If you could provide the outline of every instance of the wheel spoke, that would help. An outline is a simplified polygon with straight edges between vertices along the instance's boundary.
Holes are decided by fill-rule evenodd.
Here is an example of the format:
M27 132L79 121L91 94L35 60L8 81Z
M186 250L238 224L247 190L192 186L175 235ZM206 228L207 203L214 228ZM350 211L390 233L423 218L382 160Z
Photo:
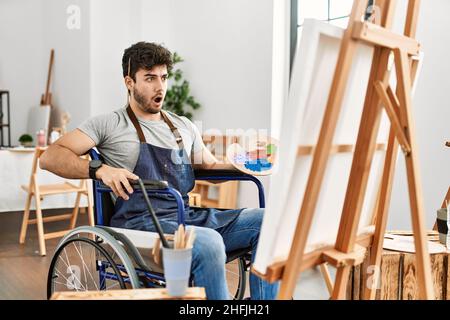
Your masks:
M237 276L238 276L241 274L227 270L227 273Z
M66 283L65 285L68 289L68 285L71 281L67 278L64 275L64 274L55 267L55 269L59 274L61 276L66 280ZM86 291L86 290L82 284L76 276L76 275L73 274L71 269L68 265L67 267L71 272L71 276L73 275L75 278L79 283L82 288L82 289ZM78 288L74 282L74 288L77 290L75 291L79 291Z
M86 284L87 282L87 278L84 264L83 267L83 271ZM83 254L81 245L81 241L79 244L79 248L82 255Z
M83 289L86 290L86 289L76 275L73 271L66 251L66 248L63 249L65 250L63 250L67 260L67 264L62 258L61 261L62 261L66 264L67 270L69 270L70 273L78 282Z
M78 250L76 244L74 244L74 246L80 258L83 265L87 267L87 266L84 259ZM96 288L96 290L99 290L95 280L94 279L90 271L88 271L89 273L89 275L93 282Z

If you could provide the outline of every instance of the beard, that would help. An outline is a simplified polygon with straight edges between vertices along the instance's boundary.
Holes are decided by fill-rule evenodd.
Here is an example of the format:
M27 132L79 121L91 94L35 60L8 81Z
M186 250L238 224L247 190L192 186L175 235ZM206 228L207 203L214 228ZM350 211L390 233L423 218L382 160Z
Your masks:
M162 104L159 106L154 106L153 103L152 99L147 97L141 92L135 88L133 90L133 95L136 102L138 103L138 107L144 112L152 114L156 114L160 112Z

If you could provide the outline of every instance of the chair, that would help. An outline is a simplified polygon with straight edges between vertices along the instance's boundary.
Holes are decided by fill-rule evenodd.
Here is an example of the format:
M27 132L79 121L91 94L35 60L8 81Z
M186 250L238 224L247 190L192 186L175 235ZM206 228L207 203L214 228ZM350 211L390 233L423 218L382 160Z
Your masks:
M93 205L89 193L89 189L87 184L87 180L81 180L78 186L66 181L62 183L54 184L39 184L37 171L38 167L38 161L40 157L45 151L47 147L37 147L35 150L29 184L20 186L27 192L27 197L22 224L20 234L19 244L25 244L27 229L29 224L37 224L39 244L40 255L45 256L46 252L45 240L64 236L67 232L75 227L79 211L79 206L82 194L87 197L88 207L87 207L89 222L90 225L94 225ZM61 214L47 217L43 217L41 206L41 202L44 197L59 194L67 194L70 193L75 193L77 194L73 210L70 214ZM47 233L44 232L44 222L50 222L61 221L64 220L70 220L69 229L55 232ZM36 219L29 219L31 202L33 197L35 198L36 214Z
M165 287L163 269L148 259L144 261L143 255L151 257L155 241L158 237L158 233L108 227L115 208L110 196L111 189L99 181L94 181L94 203L96 227L80 227L68 233L60 242L50 265L47 294L49 299L55 291L64 291L76 289L81 290L93 287L98 290L108 290L119 287L125 289L130 286L134 288L147 287ZM242 299L245 291L246 281L246 272L249 266L249 258L250 248L246 248L227 253L227 266L233 262L237 272L236 287L229 288L234 299ZM252 181L257 185L259 194L260 207L264 208L264 188L258 179L252 176L233 171L218 171L198 170L195 174L197 180L221 180ZM88 259L83 259L83 268L71 267L77 265L77 253L82 246L96 250L97 254L91 263L94 267L90 275L96 274L85 282L82 275L86 264L90 265ZM177 218L179 224L184 224L184 204L178 191L169 187L157 187L157 180L154 186L145 190L149 194L170 194L176 199L178 206ZM61 267L68 271L69 278L78 273L77 280L67 287L67 276L61 274ZM91 159L101 159L100 155L94 150L90 150ZM76 248L72 260L70 248ZM142 192L137 188L134 192ZM67 256L62 256L63 250ZM98 256L102 257L100 262ZM169 240L171 235L167 235ZM67 265L71 265L68 270Z

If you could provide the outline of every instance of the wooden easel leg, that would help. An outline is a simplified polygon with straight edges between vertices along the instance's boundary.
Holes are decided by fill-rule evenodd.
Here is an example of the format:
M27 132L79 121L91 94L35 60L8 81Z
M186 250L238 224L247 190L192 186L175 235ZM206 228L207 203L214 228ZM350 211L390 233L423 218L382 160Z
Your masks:
M376 215L377 217L373 243L371 249L369 266L375 266L375 270L380 270L383 247L384 234L386 229L389 205L390 201L396 162L399 145L395 138L395 132L391 127L388 143L382 179L382 186ZM370 288L368 283L364 285L363 300L374 300L376 295L377 285L379 281L380 272L375 271L372 276L372 282Z
M420 295L421 299L434 299L434 294L430 257L428 253L425 218L422 200L422 194L419 180L418 169L418 165L416 152L413 147L411 154L405 158L407 170L408 183L410 198L411 213L414 236L416 252L416 262L418 271L418 275Z
M45 244L44 231L42 214L40 201L40 195L39 193L35 193L36 207L36 215L38 234L39 245L40 253L41 257L46 255L46 248Z
M322 263L324 264L320 264L320 270L327 286L327 288L331 296L333 292L333 283L328 267L327 263Z
M449 206L450 204L450 187L449 187L448 191L445 197L441 206L441 208L445 208Z
M347 266L343 267L338 267L337 269L336 278L333 291L331 298L331 299L336 300L344 300L346 297L346 293L348 281L352 267L353 266Z
M31 192L29 192L27 198L24 213L21 229L19 240L20 245L25 243L28 225L29 216L30 210L31 201L32 197L33 197Z
M335 72L317 144L314 153L312 164L305 191L303 202L301 207L294 237L287 262L283 274L278 299L290 299L292 298L299 275L299 271L314 213L318 199L335 131L341 108L346 86L350 73L352 61L357 49L357 41L353 39L352 35L353 31L353 22L359 21L365 11L366 7L365 1L355 1L352 8L352 11L347 29L343 37Z
M410 67L407 53L396 48L395 53L395 60L400 104L401 108L400 110L406 123L403 123L410 142L411 152L405 157L412 220L415 244L417 272L418 276L420 299L434 299L434 291L432 281L432 277L430 259L428 252L424 212L423 207L422 190L420 181L418 161L417 146L414 133L415 131L412 113L411 90Z
M338 234L336 241L336 248L343 252L351 252L354 246L367 184L369 178L371 165L375 151L376 142L381 118L381 110L378 97L374 87L369 86L361 120L356 146L345 199ZM387 67L389 56L389 50L377 49L374 55L374 60L369 83L375 83L376 79L387 83ZM346 295L345 291L351 269L351 266L337 268L335 286L332 297L334 299L345 299Z
M350 253L354 248L355 241L368 180L373 157L375 152L376 140L378 134L381 118L381 108L380 101L372 84L380 80L383 84L387 84L389 80L388 64L389 60L390 50L383 48L375 48L373 59L364 106L359 129L347 190L344 202L336 244L336 249L342 252ZM335 286L332 297L334 299L346 299L346 289L351 269L351 266L337 268ZM391 27L395 11L395 1L387 0L379 2L381 14L381 26L389 29Z
M90 187L88 187L87 190L88 190L87 197L87 209L89 225L91 226L95 226L94 212L93 207L93 196Z
M72 212L72 215L70 223L70 229L72 229L75 227L79 211L79 205L82 193L83 192L78 192L76 198L74 208Z

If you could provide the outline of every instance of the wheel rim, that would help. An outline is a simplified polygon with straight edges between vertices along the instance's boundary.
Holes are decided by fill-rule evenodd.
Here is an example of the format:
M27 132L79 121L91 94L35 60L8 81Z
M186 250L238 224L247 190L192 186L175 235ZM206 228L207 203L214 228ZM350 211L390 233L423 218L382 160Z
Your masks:
M226 264L226 277L229 295L230 299L238 300L242 300L245 292L246 284L246 276L245 259L241 257Z
M113 252L110 256L118 257L113 259L118 261L116 264L121 266L121 269L124 270L127 275L126 283L130 282L131 288L140 288L140 283L133 264L124 248L119 243L107 230L98 227L84 226L80 226L67 233L60 241L57 247L57 251L59 247L64 246L67 241L74 238L88 238L92 240L102 239L101 247L109 252Z
M49 271L47 294L49 299L54 292L65 291L70 291L75 292L79 291L104 290L125 289L125 283L120 271L108 253L99 244L92 240L87 238L74 238L69 240L59 247L52 260Z

